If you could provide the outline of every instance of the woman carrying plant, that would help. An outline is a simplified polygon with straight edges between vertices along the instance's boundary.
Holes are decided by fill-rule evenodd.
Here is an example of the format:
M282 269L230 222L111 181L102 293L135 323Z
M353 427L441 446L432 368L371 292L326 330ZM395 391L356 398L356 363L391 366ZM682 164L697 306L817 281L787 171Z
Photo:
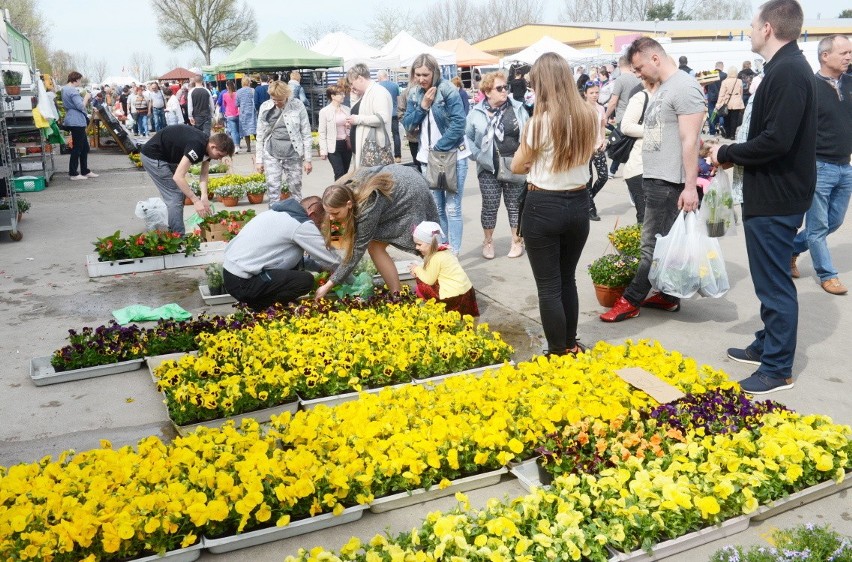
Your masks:
M507 181L498 179L502 168L514 155L520 144L520 135L529 117L522 103L510 98L506 75L501 72L487 73L481 80L481 90L486 97L474 106L468 116L465 136L472 152L472 158L477 162L477 176L482 196L481 224L484 232L482 255L487 259L494 259L493 234L496 224L501 195L505 204L512 236L512 244L507 257L515 258L524 254L524 242L518 234L519 206L525 185L524 181Z
M585 84L583 92L585 101L599 116L599 125L596 149L588 164L589 170L589 179L586 186L589 196L589 219L595 221L600 221L593 198L604 186L608 180L608 169L605 150L607 141L605 108L598 103L600 88L599 82L590 81ZM592 185L592 170L593 166L597 173L597 179Z
M222 107L225 118L226 130L234 142L235 148L235 153L239 153L240 132L239 127L239 110L237 104L237 98L234 81L229 79L226 83L226 91L222 93Z
M347 175L324 191L322 202L327 215L322 228L327 244L331 241L332 222L339 225L344 256L340 266L323 286L317 290L316 299L321 299L337 284L348 277L367 251L391 292L400 292L401 286L396 266L387 251L388 244L410 253L418 252L411 234L416 225L425 220L437 222L438 213L425 179L411 167L396 164L378 168L361 168L349 180Z
M474 289L470 280L462 268L457 257L448 252L446 245L439 242L444 235L436 222L425 221L418 224L413 233L413 237L416 248L424 258L423 265L411 264L408 271L416 278L416 295L424 300L433 299L445 304L446 310L458 312L463 315L478 317L479 312Z
M350 130L347 120L351 110L342 103L344 98L344 90L335 84L327 88L326 93L331 102L319 112L319 122L318 126L320 158L324 160L327 158L332 167L335 181L348 172L352 157L352 151L348 142Z
M256 115L256 109L254 101L255 97L255 91L251 86L251 79L246 75L244 75L241 82L242 87L236 92L236 103L239 115L239 130L246 143L246 152L251 152L251 137L256 134L256 128L257 124Z
M86 113L86 107L90 100L90 94L86 92L85 97L81 97L79 89L82 77L78 71L71 71L68 76L67 84L62 89L62 99L66 112L63 122L63 127L71 132L73 145L69 161L69 176L71 180L83 180L87 178L95 178L99 176L92 172L88 167L89 144L86 134L89 119Z
M424 173L429 177L428 165L431 153L456 153L456 194L448 190L436 189L432 191L443 232L447 233L451 251L456 255L460 254L463 230L462 200L470 150L466 145L464 137L466 118L458 89L449 81L442 79L439 65L433 55L421 54L416 57L411 66L410 84L417 84L409 90L403 124L408 131L421 127L419 149L416 158L423 166Z
M588 162L599 143L600 116L589 104L584 102L572 83L564 81L571 71L565 59L552 53L545 53L533 65L530 76L537 98L533 116L525 127L521 144L512 162L512 172L528 174L528 185L520 223L538 293L541 319L548 345L548 354L562 355L580 351L576 339L579 307L575 276L576 267L589 233L589 197L585 186L590 177Z
M256 172L266 174L269 204L281 199L282 183L287 186L292 197L299 201L302 197L302 170L309 175L312 170L312 145L311 128L306 109L301 101L292 97L290 86L281 81L273 81L269 86L270 99L261 104L258 115L256 139L257 143Z

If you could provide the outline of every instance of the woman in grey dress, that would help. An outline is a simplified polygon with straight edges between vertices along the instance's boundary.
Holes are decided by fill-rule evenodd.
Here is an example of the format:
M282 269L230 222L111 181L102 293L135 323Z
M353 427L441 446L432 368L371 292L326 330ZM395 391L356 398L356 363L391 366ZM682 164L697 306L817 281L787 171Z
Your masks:
M246 145L246 151L251 153L251 136L256 135L256 111L254 101L255 94L254 89L250 87L250 79L247 75L242 77L242 86L236 93L236 104L239 110L239 130L245 141Z
M391 292L398 292L401 286L396 266L387 251L388 244L412 254L417 253L412 235L414 228L422 221L438 221L438 212L425 179L414 168L402 165L390 165L385 167L361 168L349 180L347 175L338 183L328 187L325 191L322 201L326 214L322 230L329 244L333 223L339 227L344 256L341 264L325 284L317 290L316 298L321 299L337 284L347 278L367 251Z

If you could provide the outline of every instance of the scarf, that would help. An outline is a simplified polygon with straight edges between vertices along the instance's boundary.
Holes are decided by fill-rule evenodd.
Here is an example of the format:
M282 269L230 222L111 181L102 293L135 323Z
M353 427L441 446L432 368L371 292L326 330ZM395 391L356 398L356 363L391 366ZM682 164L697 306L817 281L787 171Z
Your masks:
M511 108L511 104L508 99L500 106L496 108L492 108L486 99L484 104L488 121L483 141L483 146L488 142L493 143L494 138L501 142L504 140L504 129L502 119L503 114L506 110ZM489 116L489 112L494 112Z

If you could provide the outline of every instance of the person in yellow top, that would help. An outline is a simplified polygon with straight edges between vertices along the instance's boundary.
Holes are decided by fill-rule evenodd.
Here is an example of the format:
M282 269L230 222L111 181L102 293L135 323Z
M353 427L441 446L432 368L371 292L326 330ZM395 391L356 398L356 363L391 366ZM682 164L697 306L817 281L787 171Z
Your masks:
M413 236L416 248L424 257L423 265L412 264L409 269L416 279L416 295L425 300L434 299L445 304L447 310L454 310L464 315L479 316L479 311L472 283L462 268L457 257L449 250L448 246L439 242L445 235L437 222L423 221L414 229Z

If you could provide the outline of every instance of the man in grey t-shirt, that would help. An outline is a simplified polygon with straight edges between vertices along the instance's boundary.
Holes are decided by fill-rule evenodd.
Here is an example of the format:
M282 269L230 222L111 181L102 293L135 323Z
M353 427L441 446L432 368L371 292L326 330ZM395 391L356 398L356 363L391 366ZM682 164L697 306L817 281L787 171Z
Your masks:
M613 125L617 128L620 124L630 98L635 88L640 87L640 79L633 73L629 59L625 56L620 56L618 68L620 72L613 84L612 93L607 105L606 117L607 123L614 115L614 120ZM613 160L610 170L610 175L614 176L619 166L619 162Z
M642 37L632 43L626 54L634 69L646 80L661 84L647 106L644 123L643 152L643 189L646 200L646 209L642 232L640 265L636 275L624 294L610 310L599 317L605 322L617 322L638 316L641 306L674 312L680 309L680 299L659 293L647 297L652 287L648 277L658 234L666 236L681 210L689 212L698 209L698 199L696 187L699 134L706 114L703 92L694 78L680 71L658 42L648 37Z

